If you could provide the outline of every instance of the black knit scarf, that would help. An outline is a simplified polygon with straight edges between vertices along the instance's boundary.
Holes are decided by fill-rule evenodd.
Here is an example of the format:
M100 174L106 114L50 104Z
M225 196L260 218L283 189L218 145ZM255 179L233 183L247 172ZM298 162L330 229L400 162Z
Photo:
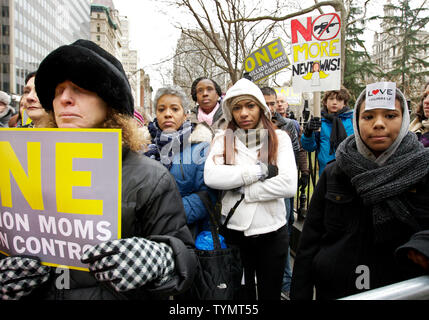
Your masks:
M324 110L321 113L323 117L331 122L332 122L332 129L330 137L330 150L329 154L331 155L334 154L341 142L346 138L347 138L347 134L343 124L340 118L339 119L339 115L347 112L350 110L348 107L344 107L343 109L335 113L331 114Z
M339 147L336 153L336 160L340 168L351 178L351 182L358 194L362 198L365 205L372 206L372 210L375 239L377 243L383 243L395 238L395 230L401 230L401 226L407 225L416 232L420 229L416 220L402 200L401 194L417 183L429 173L429 150L419 143L415 134L409 132L403 139L395 153L381 166L363 156L358 152L354 135L348 137Z

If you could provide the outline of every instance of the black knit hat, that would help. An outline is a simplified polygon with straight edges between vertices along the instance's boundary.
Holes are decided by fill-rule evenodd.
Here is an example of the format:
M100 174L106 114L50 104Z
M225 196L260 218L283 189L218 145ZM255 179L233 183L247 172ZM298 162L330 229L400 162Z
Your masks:
M57 85L67 80L88 91L94 92L107 103L107 105L123 114L133 116L134 112L134 102L129 83L121 62L112 55L91 41L85 40L79 40L70 45L62 46L50 53L41 63L37 72L35 83L37 95L43 107L47 110L53 110L53 102Z

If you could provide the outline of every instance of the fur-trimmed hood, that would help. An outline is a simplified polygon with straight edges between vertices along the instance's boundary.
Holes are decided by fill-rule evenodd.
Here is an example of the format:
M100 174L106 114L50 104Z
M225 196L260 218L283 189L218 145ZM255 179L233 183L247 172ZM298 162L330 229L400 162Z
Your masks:
M196 144L206 142L210 143L212 140L214 136L214 134L212 130L207 124L203 123L197 123L197 124L192 133L190 136L190 141L188 141L192 144ZM149 131L147 126L145 126L141 128L143 135L146 141L147 140L152 141L152 138Z
M232 120L232 113L231 111L232 107L231 103L234 98L243 95L249 95L253 97L258 103L263 110L267 118L271 120L271 113L269 108L266 103L262 92L258 86L253 83L253 82L243 78L236 82L227 92L222 102L222 106L223 114L228 123Z

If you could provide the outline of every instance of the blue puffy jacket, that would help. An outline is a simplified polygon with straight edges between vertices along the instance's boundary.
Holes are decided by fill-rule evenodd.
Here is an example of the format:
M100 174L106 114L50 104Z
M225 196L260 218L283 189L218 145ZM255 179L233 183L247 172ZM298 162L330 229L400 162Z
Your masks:
M170 172L174 177L180 193L182 197L183 205L185 209L187 219L187 223L194 237L200 232L209 229L209 216L207 211L196 192L206 190L215 205L217 197L217 192L207 187L204 182L204 171L205 159L208 154L210 143L213 137L213 132L206 124L197 124L190 137L190 142L189 146L179 154L177 154L173 157Z
M317 151L318 155L319 173L319 177L326 166L326 164L335 159L335 153L329 155L330 149L330 137L332 129L332 122L323 117L322 118L322 123L321 127L320 132L313 132L311 137L306 137L303 133L301 137L302 148L309 152ZM339 117L341 120L348 136L354 134L353 127L353 110L340 114Z

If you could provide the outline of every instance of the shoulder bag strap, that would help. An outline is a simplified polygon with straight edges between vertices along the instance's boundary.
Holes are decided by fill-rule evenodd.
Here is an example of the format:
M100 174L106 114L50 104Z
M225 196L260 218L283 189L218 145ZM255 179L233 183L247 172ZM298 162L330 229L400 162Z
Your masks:
M220 249L221 247L219 239L219 229L220 221L217 219L213 209L212 208L212 204L207 191L200 191L196 193L200 198L207 210L209 214L211 223L211 230L215 249ZM243 193L241 197L234 206L229 212L223 226L226 227L229 221L235 212L237 208L244 199L245 195Z

